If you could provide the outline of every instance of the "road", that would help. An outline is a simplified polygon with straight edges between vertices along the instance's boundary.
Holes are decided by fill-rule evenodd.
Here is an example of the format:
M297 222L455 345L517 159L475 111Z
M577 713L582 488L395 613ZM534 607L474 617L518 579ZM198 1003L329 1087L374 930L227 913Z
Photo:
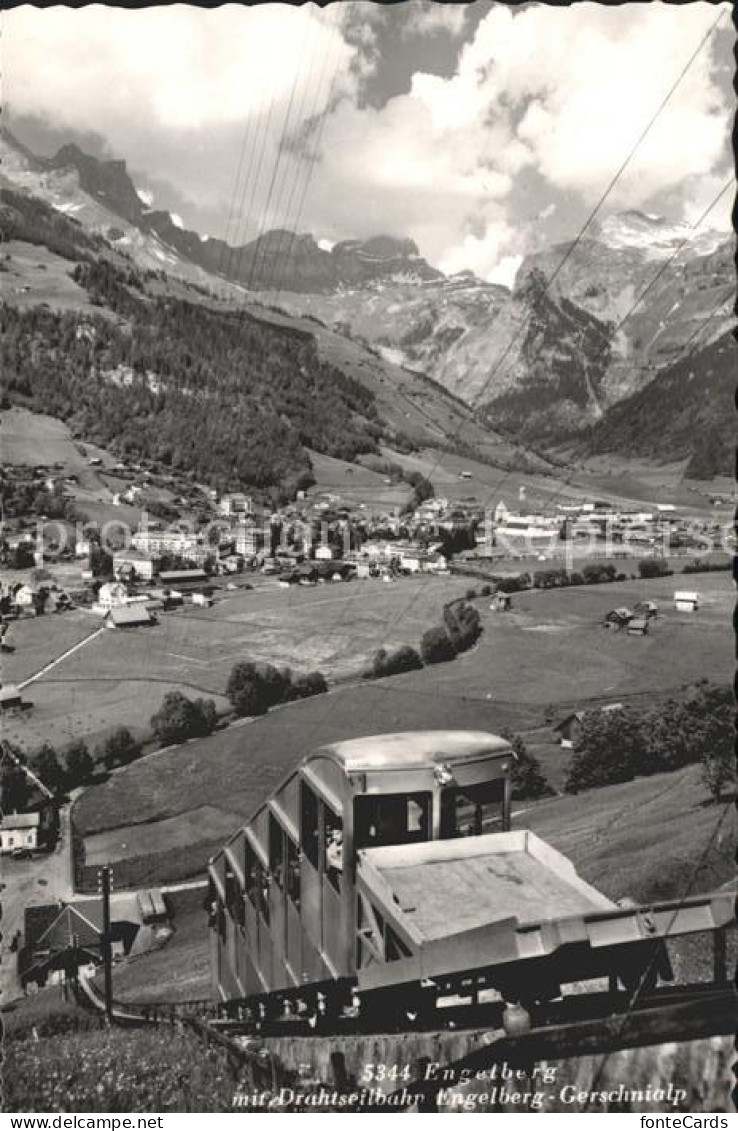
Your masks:
M57 901L69 901L73 896L73 870L71 849L69 807L64 807L60 813L60 837L53 852L25 860L12 860L4 858L0 864L3 888L2 893L2 934L0 972L0 993L4 1002L19 996L22 992L17 973L17 956L9 952L9 946L17 931L23 932L25 907Z

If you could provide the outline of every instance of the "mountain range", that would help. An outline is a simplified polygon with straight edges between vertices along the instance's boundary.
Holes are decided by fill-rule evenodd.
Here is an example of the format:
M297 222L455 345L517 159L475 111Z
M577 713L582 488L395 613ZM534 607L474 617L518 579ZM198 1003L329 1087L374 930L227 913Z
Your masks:
M297 316L312 318L334 333L369 343L396 372L419 371L473 409L477 421L496 435L551 449L597 435L599 451L607 449L608 421L617 406L613 436L635 435L623 422L640 410L639 395L649 388L649 403L660 403L662 417L675 412L685 374L681 361L688 352L707 403L714 374L724 366L716 358L731 357L735 274L732 237L631 210L604 217L575 242L547 247L522 259L512 288L482 281L469 271L447 276L425 261L412 239L385 235L328 245L309 234L274 229L237 248L186 229L170 213L153 209L148 195L137 190L122 161L102 161L69 144L47 160L31 154L4 132L0 180L7 185L33 193L144 267L229 295L245 294ZM727 426L724 406L716 406L714 423L719 432ZM657 443L653 456L667 459L670 453Z

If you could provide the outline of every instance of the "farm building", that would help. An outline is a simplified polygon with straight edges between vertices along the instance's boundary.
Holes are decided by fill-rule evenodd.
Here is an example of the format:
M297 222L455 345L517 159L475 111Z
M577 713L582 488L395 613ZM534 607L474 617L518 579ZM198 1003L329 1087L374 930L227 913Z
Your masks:
M191 593L191 600L193 605L209 608L213 605L213 597L208 593L200 591Z
M552 728L559 736L560 745L564 748L570 749L574 746L581 730L582 721L586 712L581 710L567 716ZM596 709L606 713L623 709L623 703L618 702Z
M648 634L649 628L649 618L646 616L634 616L629 622L627 626L627 633L630 635L644 635Z
M12 813L3 815L0 821L0 853L5 854L21 849L34 852L39 846L38 840L41 815L38 811L27 813Z
M696 612L699 606L699 596L696 592L690 591L678 591L674 593L674 601L676 610L682 612Z
M627 626L632 619L634 614L627 607L621 607L610 611L606 615L604 621L606 627L611 630L619 630Z
M0 688L0 711L3 711L22 708L23 704L21 693L17 687L12 685L7 685Z
M490 606L491 611L509 611L512 606L512 599L509 593L496 593Z
M199 569L183 569L164 571L160 573L159 578L163 585L171 585L199 583L206 580L208 576L204 570Z
M649 618L653 618L657 617L659 612L657 604L651 600L638 601L634 608L634 614L637 616Z
M107 627L117 629L149 626L155 623L154 619L149 609L143 603L136 603L110 609L106 616Z

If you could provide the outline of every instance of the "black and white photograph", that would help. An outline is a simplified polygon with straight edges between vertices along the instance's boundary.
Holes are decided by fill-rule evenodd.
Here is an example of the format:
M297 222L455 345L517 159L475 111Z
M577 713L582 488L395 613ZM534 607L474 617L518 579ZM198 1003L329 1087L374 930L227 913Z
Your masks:
M190 1115L349 1114L621 1115L633 1127L729 1127L734 1117L737 940L734 586L736 418L736 23L731 3L460 0L32 5L9 2L1 19L0 232L0 1002L3 1128L179 1128Z

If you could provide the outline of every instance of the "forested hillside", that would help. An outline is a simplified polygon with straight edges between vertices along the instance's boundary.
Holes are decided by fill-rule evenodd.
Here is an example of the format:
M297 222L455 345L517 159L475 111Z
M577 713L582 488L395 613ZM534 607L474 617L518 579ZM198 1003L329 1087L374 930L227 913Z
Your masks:
M738 352L738 347L732 333L726 333L716 341L690 353L681 360L666 368L645 388L611 408L603 420L582 437L581 451L586 455L612 451L624 456L648 457L667 461L690 457L685 473L688 477L701 478L732 474L735 460L735 418L730 406L734 405Z
M280 487L288 493L309 480L310 465L305 446L346 460L375 449L382 432L371 391L319 358L311 334L275 327L246 314L222 312L186 300L151 296L145 289L146 277L120 256L100 257L91 238L72 222L37 202L4 191L1 221L6 235L27 239L32 232L54 239L58 252L70 260L70 275L106 313L85 318L40 306L22 310L4 304L0 313L0 359L6 403L19 403L65 420L75 434L133 458L149 458L208 481L215 486Z

